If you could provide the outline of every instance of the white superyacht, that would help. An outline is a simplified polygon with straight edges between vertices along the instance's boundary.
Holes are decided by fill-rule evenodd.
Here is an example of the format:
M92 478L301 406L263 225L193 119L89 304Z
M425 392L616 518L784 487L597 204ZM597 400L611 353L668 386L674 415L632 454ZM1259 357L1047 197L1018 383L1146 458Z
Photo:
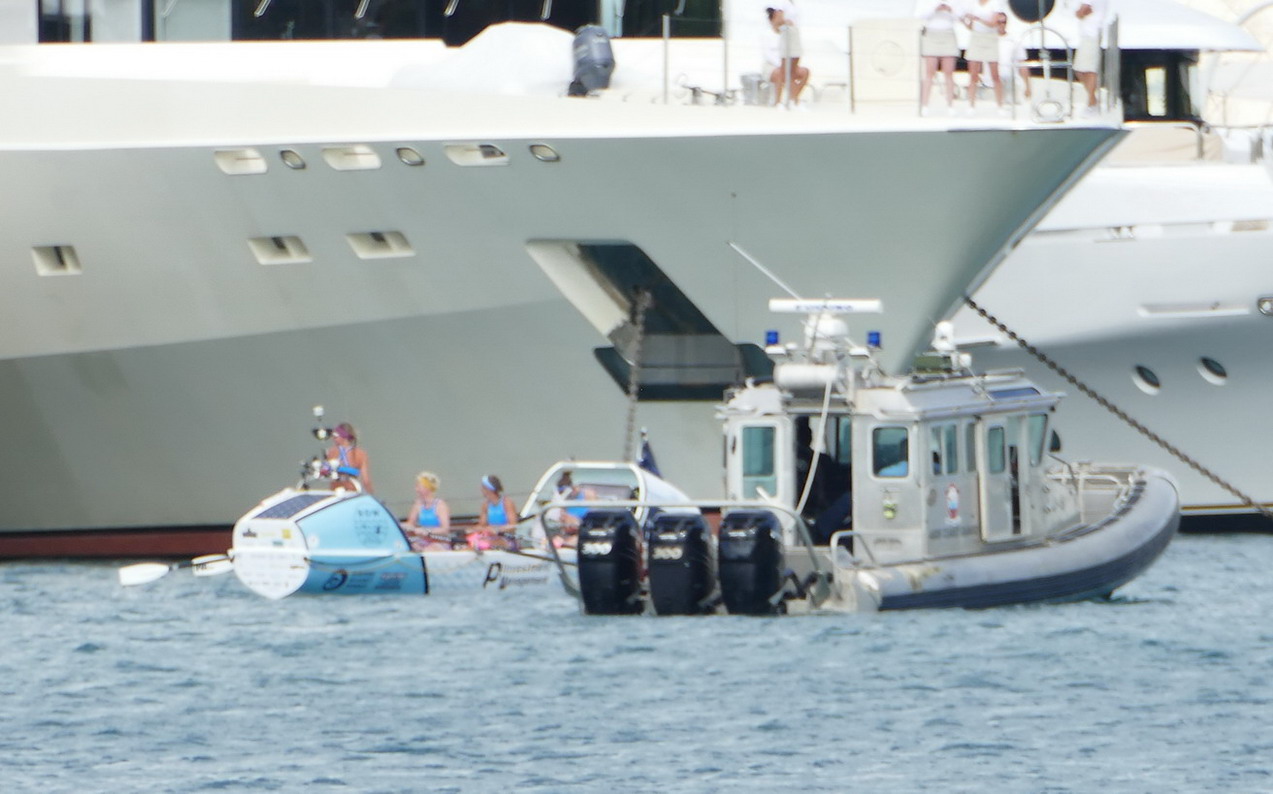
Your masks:
M1123 87L1133 133L1046 218L973 297L996 318L1196 464L1199 471L1117 418L1095 401L1077 395L1060 406L1067 455L1144 462L1170 469L1179 480L1187 529L1270 529L1256 507L1273 503L1273 480L1259 438L1270 374L1267 346L1273 326L1273 286L1266 272L1273 250L1273 83L1267 49L1273 42L1273 3L1195 1L1189 4L1227 21L1179 9L1155 9L1153 24L1141 23L1124 7L1119 24L1119 45L1137 52L1140 82L1129 82L1125 57ZM986 365L1022 366L1052 388L1075 389L966 307L955 318L961 337ZM1256 42L1244 46L1235 31Z
M616 39L616 82L606 99L567 98L571 37L540 26L492 28L461 49L412 40L243 42L234 36L276 13L276 37L304 33L314 9L302 3L134 2L86 4L7 3L0 18L0 68L8 112L0 136L0 172L5 174L0 376L7 465L0 487L0 529L34 549L50 549L56 531L224 527L297 460L292 439L315 401L357 426L389 506L405 504L411 473L426 465L446 473L445 491L461 511L485 471L525 483L551 459L608 456L624 446L625 395L599 362L621 377L627 356L641 346L667 370L698 373L649 385L667 398L709 389L765 367L757 355L769 323L759 309L778 283L799 294L864 285L890 305L880 360L897 367L927 338L931 322L957 302L1115 141L1119 133L1103 120L1037 124L1009 118L920 119L913 113L857 112L859 79L824 88L823 113L691 104L698 87L677 82L671 102L622 83L622 62L657 62L659 42ZM709 403L643 405L640 418L671 459L719 455ZM350 3L327 28L344 30L396 4ZM719 39L711 42L728 83L754 65ZM701 493L720 486L703 469L673 473ZM976 212L920 212L922 207L959 208L971 189L981 196ZM483 71L482 64L514 51L523 68ZM614 348L593 352L597 327L606 330ZM758 12L753 4L736 2L727 17ZM640 293L653 294L654 309L634 311Z

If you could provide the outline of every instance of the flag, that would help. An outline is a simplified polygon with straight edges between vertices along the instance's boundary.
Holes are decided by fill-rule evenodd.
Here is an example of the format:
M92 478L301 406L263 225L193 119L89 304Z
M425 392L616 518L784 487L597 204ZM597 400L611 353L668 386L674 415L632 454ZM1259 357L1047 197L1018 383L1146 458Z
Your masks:
M637 463L642 468L656 476L661 477L661 474L659 470L645 432L643 430L641 448Z

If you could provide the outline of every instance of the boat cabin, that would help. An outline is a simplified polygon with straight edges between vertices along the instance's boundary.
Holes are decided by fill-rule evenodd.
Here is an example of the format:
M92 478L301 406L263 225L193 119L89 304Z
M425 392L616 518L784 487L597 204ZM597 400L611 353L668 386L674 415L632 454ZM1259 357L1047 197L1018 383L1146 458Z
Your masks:
M814 352L811 360L778 363L773 383L751 383L730 393L722 410L725 427L726 484L728 500L768 500L804 518L816 546L852 537L857 555L882 563L964 553L1041 536L1079 522L1078 499L1046 472L1061 463L1049 455L1055 443L1050 426L1053 410L1062 395L1042 391L1018 370L975 375L967 367L966 357L950 351L921 356L913 373L898 378L886 375L873 365L867 350L849 351L846 338ZM785 546L802 543L793 519L785 525Z

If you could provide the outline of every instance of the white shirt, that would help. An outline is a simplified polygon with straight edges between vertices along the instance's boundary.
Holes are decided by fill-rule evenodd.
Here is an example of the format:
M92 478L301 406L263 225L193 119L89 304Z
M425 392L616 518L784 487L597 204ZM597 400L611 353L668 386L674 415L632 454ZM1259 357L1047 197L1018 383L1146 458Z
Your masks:
M1108 0L1079 0L1076 12L1084 6L1089 6L1092 10L1090 14L1083 18L1079 19L1079 32L1081 38L1100 38L1108 8Z
M954 30L956 22L955 9L957 0L928 0L920 3L917 15L924 20L926 29L932 31ZM947 5L946 9L938 10L938 6Z
M974 0L968 0L960 10L960 15L970 14L978 18L971 24L971 31L975 33L998 33L998 26L986 24L985 20L992 20L996 14L1007 13L1006 0L989 0L984 4Z

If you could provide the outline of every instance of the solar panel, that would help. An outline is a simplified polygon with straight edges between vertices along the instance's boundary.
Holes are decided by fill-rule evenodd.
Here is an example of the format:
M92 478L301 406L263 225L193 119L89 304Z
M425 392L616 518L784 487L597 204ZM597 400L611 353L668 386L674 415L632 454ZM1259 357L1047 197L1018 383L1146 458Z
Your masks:
M304 493L292 497L269 507L256 514L253 518L280 519L289 518L318 502L323 501L331 496L327 493Z

